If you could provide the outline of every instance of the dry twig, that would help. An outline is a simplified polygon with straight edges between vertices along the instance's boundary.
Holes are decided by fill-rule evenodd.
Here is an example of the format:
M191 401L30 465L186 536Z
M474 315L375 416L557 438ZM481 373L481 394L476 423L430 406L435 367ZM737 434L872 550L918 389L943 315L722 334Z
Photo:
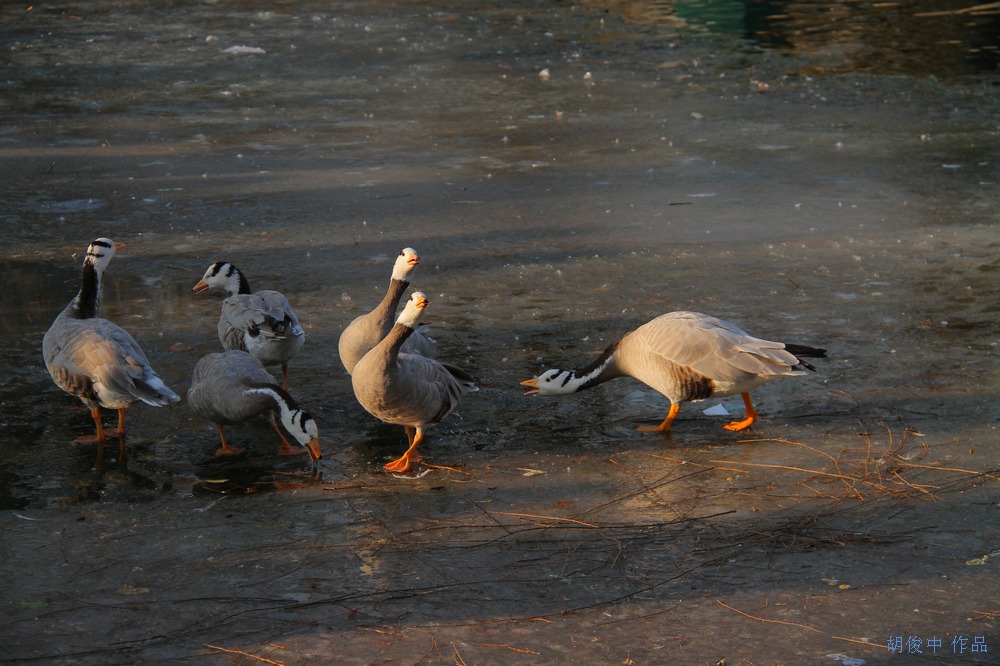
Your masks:
M226 653L235 654L248 657L268 664L272 664L278 666L285 666L284 662L277 661L258 656L238 649L232 649L210 644L203 644L204 647L212 649Z

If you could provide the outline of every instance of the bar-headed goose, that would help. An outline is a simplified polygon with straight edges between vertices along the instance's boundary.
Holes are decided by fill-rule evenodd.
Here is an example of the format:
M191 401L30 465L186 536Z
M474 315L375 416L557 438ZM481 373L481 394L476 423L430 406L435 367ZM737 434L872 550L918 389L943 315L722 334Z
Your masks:
M217 261L209 267L202 278L193 288L196 294L215 289L222 290L229 295L223 300L218 327L218 335L224 349L248 351L265 365L280 364L284 389L288 390L288 363L304 344L305 333L285 296L274 290L251 291L247 278L238 268L229 262Z
M814 367L801 358L825 357L826 350L758 339L728 322L700 313L690 312L672 312L660 316L632 331L610 346L591 364L580 370L547 370L537 377L520 383L531 388L526 394L564 395L581 391L618 377L629 376L639 380L667 397L671 405L665 420L657 426L640 426L639 431L668 432L683 402L741 394L745 405L747 418L726 424L725 428L732 431L742 431L752 426L759 416L752 404L749 392L762 384L789 376L804 375L806 369L815 371Z
M62 390L79 398L89 408L96 427L95 441L104 442L106 433L124 435L125 409L136 401L159 407L180 399L155 373L139 345L128 332L110 321L99 317L103 273L118 249L124 246L105 238L98 238L89 245L83 265L82 284L79 293L57 317L43 337L43 355L49 374ZM118 429L107 431L102 427L100 407L118 410ZM89 441L89 437L77 441Z
M352 375L353 390L358 400L367 411L384 422L404 426L410 446L400 458L385 465L386 471L405 472L418 457L417 448L422 440L425 428L440 421L456 408L462 395L479 390L469 374L454 366L418 355L401 353L401 347L417 326L420 316L430 302L422 292L414 292L390 333L358 362Z
M338 350L341 361L348 373L352 373L358 361L387 335L392 328L399 302L410 283L410 277L420 262L417 252L409 247L403 249L395 260L389 286L382 300L375 309L368 313L357 317L344 329L339 339ZM435 342L424 333L422 325L408 337L402 349L402 353L412 353L432 357Z
M321 458L317 425L310 415L298 408L293 398L279 386L276 380L255 357L244 351L235 350L219 353L211 353L200 359L193 370L191 386L187 394L187 402L195 413L213 422L219 432L221 447L216 451L217 456L240 454L242 450L231 447L225 437L223 426L243 422L260 415L265 415L280 440L279 455L290 455L308 452L314 464ZM299 443L302 448L293 447L282 434L275 419L275 414L289 434Z

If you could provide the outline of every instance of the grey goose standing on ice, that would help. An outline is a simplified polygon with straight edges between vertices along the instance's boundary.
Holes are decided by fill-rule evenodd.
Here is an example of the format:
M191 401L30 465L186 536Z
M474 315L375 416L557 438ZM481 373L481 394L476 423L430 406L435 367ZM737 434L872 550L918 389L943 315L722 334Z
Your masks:
M180 399L155 373L142 349L130 334L113 322L99 317L103 273L118 249L124 246L105 238L98 238L89 245L83 265L80 292L56 318L43 337L43 356L49 373L56 384L64 391L79 398L90 410L96 429L95 441L104 442L106 434L118 434L123 444L125 409L137 401L159 407ZM118 426L116 430L104 430L101 419L101 407L118 410ZM77 441L87 441L92 438L81 438Z
M215 289L225 291L228 297L223 300L218 327L218 335L224 349L248 351L265 365L280 364L284 389L288 390L288 363L304 344L305 333L285 296L274 290L251 291L247 278L234 264L219 260L209 267L202 278L192 289L198 294Z
M419 319L429 302L422 292L414 292L390 333L359 361L352 374L352 383L355 396L367 411L384 422L404 426L410 446L401 457L385 465L387 471L404 473L419 456L417 448L422 441L424 430L449 415L458 405L461 397L466 393L478 391L471 376L457 367L418 355L402 353L401 349L418 325Z

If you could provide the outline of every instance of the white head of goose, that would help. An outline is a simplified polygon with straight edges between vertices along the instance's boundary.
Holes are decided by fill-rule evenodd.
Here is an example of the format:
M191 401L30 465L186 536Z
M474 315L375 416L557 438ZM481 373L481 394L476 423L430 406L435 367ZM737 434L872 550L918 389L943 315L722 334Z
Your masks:
M390 332L397 308L416 268L421 260L413 248L407 247L400 252L394 263L388 288L380 303L370 312L354 319L343 331L338 341L338 354L347 372L351 374L359 360ZM406 340L402 349L403 353L412 353L428 356L433 355L434 341L419 327Z
M283 377L283 387L288 390L288 361L295 356L304 343L305 333L287 299L281 293L271 290L264 290L252 293L247 278L235 265L224 261L218 261L209 266L202 278L193 288L197 295L210 290L221 290L228 295L223 302L217 330L220 341L226 350L248 351L265 365L280 365Z
M399 458L385 465L386 471L405 472L418 457L417 448L422 441L425 428L442 420L456 408L462 395L478 390L470 374L454 366L419 355L401 353L402 346L418 325L419 318L430 302L422 292L414 292L390 333L359 361L352 374L352 384L356 398L367 411L384 422L405 426L410 448Z
M198 361L192 373L191 387L187 395L187 402L195 413L213 422L218 431L222 447L215 452L217 456L240 454L242 450L231 447L226 440L223 425L243 422L263 414L279 438L279 455L290 455L308 452L314 464L321 458L321 453L316 422L311 416L299 408L293 398L279 386L276 380L255 357L246 352L234 350L229 352L208 354ZM277 421L294 438L301 448L293 447L282 434Z
M159 407L180 399L155 373L142 350L130 334L115 324L98 316L102 290L102 276L110 261L123 245L106 238L98 238L89 245L83 266L80 292L59 315L43 337L43 356L48 370L55 383L64 391L79 398L90 410L97 431L94 438L81 438L77 441L95 440L103 443L106 433L124 435L124 410L136 401ZM100 407L118 410L118 429L105 432L101 420Z
M690 312L672 312L660 316L632 331L610 346L591 364L580 370L547 370L537 377L520 383L531 388L526 394L563 395L584 390L618 377L629 376L639 380L667 397L671 404L667 417L657 426L640 426L638 430L667 432L680 409L681 403L740 394L746 407L746 418L723 426L730 431L742 431L752 426L759 416L752 404L749 392L762 384L785 377L801 375L816 369L801 358L825 357L826 350L758 339L728 322L700 313Z

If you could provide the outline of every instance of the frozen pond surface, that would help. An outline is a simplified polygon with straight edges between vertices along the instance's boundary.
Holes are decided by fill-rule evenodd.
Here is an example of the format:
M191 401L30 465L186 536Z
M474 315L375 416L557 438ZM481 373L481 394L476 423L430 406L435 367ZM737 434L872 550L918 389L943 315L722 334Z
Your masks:
M902 663L885 648L890 637L921 638L927 663L993 664L1000 649L997 394L1000 285L996 200L1000 146L994 15L944 3L856 11L836 4L815 24L816 5L798 4L751 12L738 3L205 3L195 4L98 2L2 6L5 64L0 101L0 217L4 228L0 469L3 663L490 663L781 664ZM231 428L232 439L251 451L243 460L215 460L215 430L186 407L130 409L128 461L72 440L93 430L89 415L51 383L41 359L41 335L76 291L86 243L103 234L128 245L109 267L102 314L133 332L166 382L183 394L197 358L215 349L219 299L190 292L210 262L226 258L243 268L255 289L276 288L288 295L308 331L306 346L292 364L292 393L318 418L325 456L318 479L298 460L277 457L274 436L263 423ZM662 421L667 401L634 381L622 380L561 400L523 397L518 383L545 368L582 366L620 335L661 313L681 308L709 312L767 338L826 347L817 375L774 383L754 393L763 417L751 432L735 436L703 410L722 402L739 415L739 398L685 405L670 437L635 432L635 425ZM406 442L400 428L380 425L357 405L335 352L340 330L382 297L394 254L409 245L423 256L413 286L427 293L440 357L473 372L482 390L430 432L422 450L431 462L458 469L399 479L379 470Z

